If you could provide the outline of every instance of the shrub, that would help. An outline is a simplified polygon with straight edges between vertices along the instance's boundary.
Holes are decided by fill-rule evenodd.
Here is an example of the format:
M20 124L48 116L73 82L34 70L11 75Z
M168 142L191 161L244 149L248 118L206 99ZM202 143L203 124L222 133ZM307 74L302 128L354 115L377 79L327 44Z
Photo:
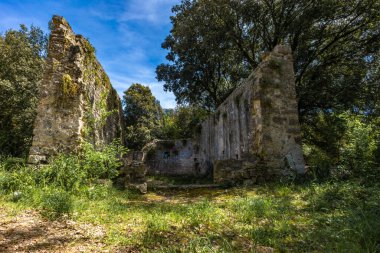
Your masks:
M309 172L311 175L313 179L322 180L323 180L327 179L330 175L331 170L333 170L334 166L334 161L321 149L315 146L305 144L303 148L303 151L306 158L306 161L309 166Z
M24 167L20 167L18 170L14 169L11 169L11 171L1 170L0 173L0 190L4 191L5 193L9 193L17 191L24 191L28 189L29 187L33 187L35 185L34 172L33 168Z
M44 170L43 173L43 177L47 185L53 185L61 188L67 191L78 190L80 186L84 184L87 176L85 171L81 168L78 157L74 156L66 155L63 154L56 156Z
M0 190L7 194L16 192L20 192L19 196L25 196L26 191L32 190L36 187L42 189L46 187L53 187L70 192L79 192L83 187L87 187L99 178L114 178L118 175L118 170L122 164L120 158L126 150L122 147L114 143L105 147L99 151L94 149L92 145L85 143L82 147L81 155L71 155L61 154L51 159L49 165L41 166L26 166L23 160L18 158L6 158L0 159Z
M73 206L73 202L71 197L69 193L65 191L57 189L49 189L44 192L42 196L40 205L41 209L41 215L48 219L53 220L61 218L65 215L70 215L72 211Z
M109 190L110 190L108 185L94 185L94 186L87 188L85 192L86 195L89 200L97 200L106 198L109 194Z
M342 164L343 168L347 169L353 173L353 175L367 178L379 176L379 170L377 165L376 167L376 161L375 156L377 145L376 139L378 139L379 133L375 130L375 126L366 122L365 123L365 118L359 117L352 117L352 115L348 121L346 134L345 134L341 151L342 156Z
M98 151L90 143L84 143L82 146L82 150L79 156L73 155L66 155L62 154L55 157L51 160L49 165L40 172L41 176L39 181L44 181L43 185L53 185L61 188L67 191L79 191L81 187L93 183L96 179L103 178L114 178L118 175L118 170L122 164L120 158L126 150L120 146L114 143L109 145Z
M102 150L96 150L92 145L88 143L84 143L82 146L82 150L81 161L80 165L83 169L87 175L87 179L92 180L100 178L109 178L107 179L115 178L118 174L118 170L122 164L120 158L127 150L116 143L105 146Z
M322 133L315 131L314 136L314 141L307 141L304 145L304 152L309 169L314 178L319 180L331 178L334 179L345 179L352 177L364 179L368 182L374 182L380 175L379 165L380 149L380 135L377 123L362 115L356 115L349 113L344 113L339 115L334 114L335 120L323 127ZM336 129L340 129L340 135L334 135ZM334 125L339 125L339 127L334 127Z

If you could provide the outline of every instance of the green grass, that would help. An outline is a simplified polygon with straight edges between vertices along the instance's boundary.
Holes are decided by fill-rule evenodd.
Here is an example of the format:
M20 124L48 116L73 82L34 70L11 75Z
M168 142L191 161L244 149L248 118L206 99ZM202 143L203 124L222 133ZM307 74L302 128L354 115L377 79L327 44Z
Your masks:
M176 185L195 184L212 184L213 182L212 178L206 176L202 177L188 176L187 175L183 176L169 176L153 175L149 175L147 178L152 181L159 181L163 183L163 184L172 185Z
M122 251L165 252L255 252L257 246L273 247L278 252L380 252L380 184L364 184L359 180L297 184L275 184L261 185L249 188L177 190L158 190L142 195L126 190L116 190L110 180L98 180L101 175L108 174L108 166L96 173L87 173L93 164L110 165L109 160L92 151L83 163L72 157L58 157L51 165L41 168L25 166L22 161L7 158L0 163L0 211L12 216L16 215L26 209L36 209L45 219L71 219L80 224L91 224L102 227L106 236L102 239L111 252L116 248Z
M167 191L151 192L145 195L140 195L127 191L120 191L113 188L111 184L94 184L71 196L71 218L80 223L89 223L102 226L106 232L105 242L111 250L115 247L150 252L255 252L255 245L274 247L277 252L378 252L380 248L380 202L379 185L365 186L355 182L330 183L295 185L282 185L276 184L256 186L250 189L242 188L181 191ZM46 198L46 190L31 190L31 197L22 197L15 201L11 192L1 196L0 203L7 211L12 212L32 206L38 209L41 198ZM57 201L62 208L61 199L53 194L49 201ZM69 208L63 205L64 210Z

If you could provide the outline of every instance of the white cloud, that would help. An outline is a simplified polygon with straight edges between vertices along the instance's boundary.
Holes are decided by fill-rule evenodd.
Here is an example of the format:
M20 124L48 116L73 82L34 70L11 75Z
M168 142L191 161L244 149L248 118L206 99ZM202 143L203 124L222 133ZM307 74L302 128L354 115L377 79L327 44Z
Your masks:
M143 79L139 79L135 77L131 77L124 75L120 75L110 72L112 73L108 73L111 80L112 85L117 91L120 97L122 97L125 90L129 88L132 83L139 83L143 85L148 86L151 90L153 95L159 100L162 107L165 108L175 108L176 104L174 94L170 92L165 92L163 89L163 83L155 82L151 80Z
M116 22L117 26L117 32L118 48L112 49L112 44L110 50L106 58L102 63L108 74L114 87L118 92L120 96L133 83L140 83L150 87L154 96L160 101L162 107L167 108L172 108L176 107L175 96L170 92L163 91L163 84L158 82L155 78L155 66L158 64L151 59L160 57L161 52L160 45L162 38L158 42L157 33L162 32L162 27L170 23L169 17L172 6L179 3L179 0L129 0L117 6L111 6L106 4L101 8L99 6L90 12L95 17L105 20L112 20ZM100 9L108 10L104 12L99 11Z
M143 0L145 1L137 0L130 0L132 1L127 1L124 13L120 16L120 21L147 21L153 24L160 24L169 22L167 15L173 5L177 4L180 1L176 0Z
M135 0L113 1L100 0L94 3L78 6L74 4L60 1L51 1L43 0L34 2L20 3L4 3L0 1L0 10L5 15L0 15L0 33L10 28L18 29L20 22L27 25L34 24L47 30L47 23L52 14L64 15L72 26L76 33L80 33L89 38L97 50L97 56L109 76L114 87L120 95L133 83L140 83L150 87L155 97L160 100L161 104L164 108L172 108L176 105L174 95L170 92L163 92L163 84L158 82L155 78L155 66L164 60L164 52L159 46L169 31L170 22L169 18L171 7L181 0ZM30 9L35 10L30 13Z

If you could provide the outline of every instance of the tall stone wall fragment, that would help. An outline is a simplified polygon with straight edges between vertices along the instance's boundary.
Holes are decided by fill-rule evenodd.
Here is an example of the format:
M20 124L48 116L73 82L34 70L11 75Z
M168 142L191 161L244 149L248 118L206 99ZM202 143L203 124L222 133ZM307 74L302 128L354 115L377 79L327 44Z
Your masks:
M305 173L305 168L301 144L300 126L298 116L292 55L291 49L287 46L277 45L272 52L265 54L257 69L246 79L239 86L217 109L215 113L202 123L200 134L193 140L189 140L187 145L176 145L182 141L174 139L172 147L162 146L168 141L160 141L155 143L154 148L150 150L151 155L147 157L148 172L166 175L187 175L204 176L213 170L214 183L229 184L243 183L251 184L261 180L269 180L283 175L292 176Z
M87 39L80 35L76 35L63 17L54 16L51 22L51 31L48 50L47 65L40 88L40 96L38 108L38 114L34 124L33 141L28 160L31 163L46 163L48 158L60 152L70 153L76 152L81 141L86 140L97 146L109 143L116 139L122 140L123 136L121 103L118 95L111 85L110 80L95 56L95 51Z
M198 140L200 149L199 160L204 162L203 166L214 165L214 181L218 183L228 181L241 181L260 178L268 178L289 173L303 174L305 170L303 155L301 145L301 139L296 96L292 55L290 47L279 45L270 53L266 54L259 66L217 109L214 115L210 116L202 125L202 130Z

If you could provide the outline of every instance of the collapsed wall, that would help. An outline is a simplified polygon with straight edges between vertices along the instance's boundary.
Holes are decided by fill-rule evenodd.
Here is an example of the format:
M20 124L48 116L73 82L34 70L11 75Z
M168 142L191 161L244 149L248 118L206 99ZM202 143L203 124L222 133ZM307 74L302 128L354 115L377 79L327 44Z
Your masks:
M200 160L213 164L214 182L230 182L248 180L268 179L288 173L304 174L305 170L303 155L301 145L301 136L297 105L292 55L290 47L278 44L273 51L264 55L262 61L257 68L217 109L214 115L210 116L202 125L202 131L198 138L200 150Z
M54 16L51 22L51 31L48 50L47 65L40 88L40 95L36 119L34 124L33 141L28 158L29 163L46 163L48 158L60 152L69 153L76 152L81 141L85 140L97 146L109 143L116 139L122 140L123 136L123 120L120 98L111 85L110 80L95 56L95 51L87 39L80 35L75 35L67 21L62 17Z
M214 183L220 183L233 184L243 182L253 183L259 180L266 180L289 174L303 174L305 170L303 155L301 145L301 135L298 115L293 64L291 49L287 46L278 45L272 52L265 54L257 69L246 79L239 86L217 109L215 113L202 123L200 133L194 140L188 141L186 145L181 145L181 140L172 141L173 145L169 147L165 141L156 142L153 149L148 151L152 155L147 155L148 172L152 174L171 175L184 175L205 176L213 172Z
M150 175L177 176L193 176L197 177L202 176L206 176L209 171L205 171L201 166L198 160L199 154L198 156L197 144L195 140L189 139L178 139L176 140L155 140L144 147L143 151L146 153L145 162L148 168L147 173Z

